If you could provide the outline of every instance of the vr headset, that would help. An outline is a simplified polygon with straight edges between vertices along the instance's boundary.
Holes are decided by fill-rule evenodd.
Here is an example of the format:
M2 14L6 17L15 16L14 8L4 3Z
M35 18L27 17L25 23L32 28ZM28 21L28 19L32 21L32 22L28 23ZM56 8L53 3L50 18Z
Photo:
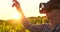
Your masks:
M46 3L40 3L39 8L39 12L42 13L46 13L45 6L46 8Z

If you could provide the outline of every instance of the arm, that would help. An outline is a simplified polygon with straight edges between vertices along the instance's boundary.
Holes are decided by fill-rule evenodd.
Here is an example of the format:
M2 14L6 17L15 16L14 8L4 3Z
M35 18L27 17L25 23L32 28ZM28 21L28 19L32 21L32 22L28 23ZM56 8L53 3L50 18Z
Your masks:
M15 6L18 12L21 14L22 18L21 21L22 19L22 24L23 24L25 28L32 30L31 28L35 27L37 25L32 25L25 17L23 13L20 5L18 1L14 0L12 1L14 2L12 6L13 8Z

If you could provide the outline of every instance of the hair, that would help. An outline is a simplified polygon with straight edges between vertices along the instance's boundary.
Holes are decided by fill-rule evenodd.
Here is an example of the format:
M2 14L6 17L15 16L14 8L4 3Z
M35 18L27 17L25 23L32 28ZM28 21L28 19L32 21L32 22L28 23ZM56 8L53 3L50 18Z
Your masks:
M51 0L47 2L44 8L48 13L52 11L54 9L60 9L60 0Z

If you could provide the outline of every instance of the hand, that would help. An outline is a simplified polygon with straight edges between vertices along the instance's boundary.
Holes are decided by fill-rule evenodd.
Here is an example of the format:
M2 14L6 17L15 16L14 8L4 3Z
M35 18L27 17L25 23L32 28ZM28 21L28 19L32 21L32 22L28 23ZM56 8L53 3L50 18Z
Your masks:
M14 0L12 1L14 2L12 6L13 8L14 6L18 9L20 9L20 5L18 1Z

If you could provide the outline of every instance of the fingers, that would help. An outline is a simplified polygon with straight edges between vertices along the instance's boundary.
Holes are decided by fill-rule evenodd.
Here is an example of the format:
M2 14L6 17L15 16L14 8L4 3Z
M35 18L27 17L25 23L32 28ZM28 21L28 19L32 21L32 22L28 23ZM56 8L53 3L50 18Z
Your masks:
M11 1L14 2L16 2L16 0Z
M19 5L19 4L15 2L16 3L13 3L12 7Z
M16 6L15 5L15 3L13 3L12 7Z
M12 7L16 6L17 8L18 4L17 3L13 3Z
M11 1L18 4L20 3L16 0Z
M12 6L12 7L18 5L20 5L18 1L14 0L12 1L14 2Z

